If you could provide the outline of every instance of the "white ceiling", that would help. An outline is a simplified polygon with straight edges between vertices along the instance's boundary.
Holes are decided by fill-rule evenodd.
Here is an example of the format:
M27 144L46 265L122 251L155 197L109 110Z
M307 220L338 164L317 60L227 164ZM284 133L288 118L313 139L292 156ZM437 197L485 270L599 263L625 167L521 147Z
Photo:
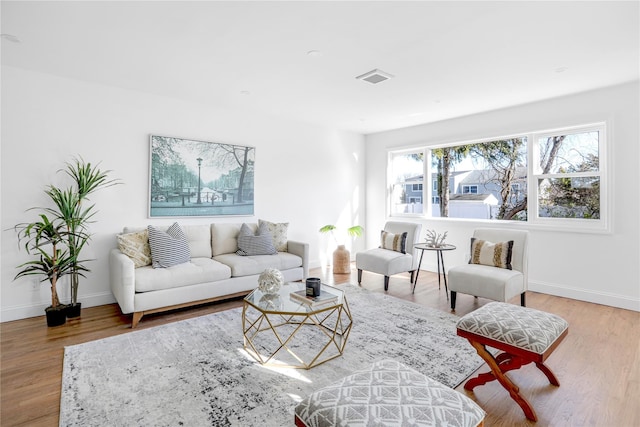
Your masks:
M157 2L135 1L105 2L13 2L1 1L1 33L18 37L20 43L2 39L2 64L55 75L225 107L253 110L366 134L477 113L631 81L640 78L639 2L511 1L445 1L241 2ZM396 77L376 85L357 80L356 76L377 68ZM314 49L319 55L306 54Z

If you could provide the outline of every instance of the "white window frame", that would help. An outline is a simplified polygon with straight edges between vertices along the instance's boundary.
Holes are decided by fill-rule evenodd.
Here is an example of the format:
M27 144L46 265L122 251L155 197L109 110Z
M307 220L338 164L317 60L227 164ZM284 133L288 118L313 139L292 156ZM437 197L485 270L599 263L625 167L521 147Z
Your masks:
M533 133L531 139L528 161L530 165L528 176L528 222L531 224L556 226L564 228L577 229L587 231L610 231L608 210L609 186L610 180L607 171L607 144L606 123L602 122L593 124L562 128ZM600 177L600 219L539 217L539 205L538 180L547 178ZM564 173L557 173L541 174L540 165L538 140L562 134L577 134L596 131L599 133L598 148L599 171Z
M610 203L611 179L608 166L608 153L609 147L607 129L609 123L605 121L582 125L561 127L539 131L518 132L507 136L500 136L443 144L415 147L388 151L389 165L393 155L424 152L424 170L423 199L432 201L423 205L423 214L394 214L390 203L386 204L389 208L388 215L392 217L418 217L438 221L454 221L477 222L483 224L494 224L498 223L513 224L528 228L559 229L564 231L579 232L611 233ZM527 221L510 221L461 218L442 218L432 216L432 207L436 193L433 187L435 184L431 178L432 170L430 158L433 149L437 148L479 143L517 137L527 138ZM594 131L599 131L599 170L595 172L584 172L576 173L572 176L600 176L600 219L562 218L538 217L538 192L537 181L542 175L539 170L539 154L538 139L547 136L555 136L559 134L571 134ZM392 185L389 175L387 181L389 189ZM560 177L568 177L568 174L559 174Z
M428 200L431 195L431 191L427 186L428 179L426 176L426 171L429 170L426 159L427 153L430 152L428 148L421 146L423 147L416 147L393 150L389 150L387 153L387 177L386 181L387 191L387 213L389 217L395 217L399 218L403 217L422 218L431 216L431 203L422 204L422 213L400 213L394 212L393 201L393 190L395 185L400 183L393 181L393 157L400 155L406 155L414 153L423 153L423 180L422 184L423 188L422 193L422 200Z

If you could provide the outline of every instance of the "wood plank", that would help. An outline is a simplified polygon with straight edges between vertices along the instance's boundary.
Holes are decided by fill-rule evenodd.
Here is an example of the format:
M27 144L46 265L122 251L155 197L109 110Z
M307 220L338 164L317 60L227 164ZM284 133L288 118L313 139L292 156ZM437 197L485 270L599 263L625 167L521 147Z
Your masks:
M521 409L496 381L477 387L472 393L466 392L462 384L456 389L475 400L488 414L484 426L640 426L640 408L635 402L640 401L640 313L557 297L529 292L527 298L527 306L558 314L570 323L569 334L546 362L559 378L561 387L551 386L546 377L532 364L508 374L535 409L539 419L537 424L527 421ZM22 426L58 426L63 347L130 332L131 316L122 315L116 304L83 309L81 318L68 321L66 325L47 329L44 316L0 324L0 409L0 423L3 427ZM390 277L389 295L444 311L450 312L444 289L438 290L437 275L422 270L414 295L408 273ZM241 299L237 299L163 313L145 315L135 330L143 329L241 306ZM352 265L351 274L332 274L329 269L313 269L310 274L330 284L349 282L357 286L357 273ZM489 302L459 293L455 315L461 316ZM363 271L362 288L383 293L383 277ZM484 365L474 375L489 369ZM517 297L512 303L520 304Z

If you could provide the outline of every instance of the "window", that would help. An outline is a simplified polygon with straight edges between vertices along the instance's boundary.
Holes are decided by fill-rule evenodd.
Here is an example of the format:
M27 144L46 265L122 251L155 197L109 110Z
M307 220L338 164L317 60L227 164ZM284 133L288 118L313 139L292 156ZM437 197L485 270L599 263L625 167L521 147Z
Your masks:
M584 128L537 135L535 152L537 156L533 175L535 184L536 219L575 219L591 221L601 219L602 198L601 185L601 148L603 136L603 128Z
M571 227L576 226L595 229L605 228L606 188L605 158L606 152L605 123L592 125L529 133L494 139L483 140L390 153L391 215L412 214L484 220L523 221L539 224L558 224ZM422 202L425 198L431 202L427 209L423 209ZM423 194L423 183L428 191Z
M390 163L389 171L390 191L390 209L391 215L422 214L423 210L422 200L424 199L423 189L424 177L424 151L421 150L417 151L406 151L390 153L389 159Z
M478 186L476 185L463 185L462 188L462 193L465 194L478 194Z
M439 204L438 209L433 209L432 216L455 218L517 220L526 219L526 202L522 203L523 195L517 196L511 185L517 182L526 185L527 173L527 136L519 136L510 138L477 142L431 149L431 155L433 195L438 197Z

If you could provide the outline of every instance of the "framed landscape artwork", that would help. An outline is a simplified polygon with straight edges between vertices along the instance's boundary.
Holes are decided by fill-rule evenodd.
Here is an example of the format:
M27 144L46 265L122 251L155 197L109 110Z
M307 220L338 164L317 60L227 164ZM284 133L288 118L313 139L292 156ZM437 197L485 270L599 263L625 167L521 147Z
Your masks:
M255 147L235 145L162 136L151 135L150 140L149 217L180 217L229 215L242 216L254 215L254 181Z

